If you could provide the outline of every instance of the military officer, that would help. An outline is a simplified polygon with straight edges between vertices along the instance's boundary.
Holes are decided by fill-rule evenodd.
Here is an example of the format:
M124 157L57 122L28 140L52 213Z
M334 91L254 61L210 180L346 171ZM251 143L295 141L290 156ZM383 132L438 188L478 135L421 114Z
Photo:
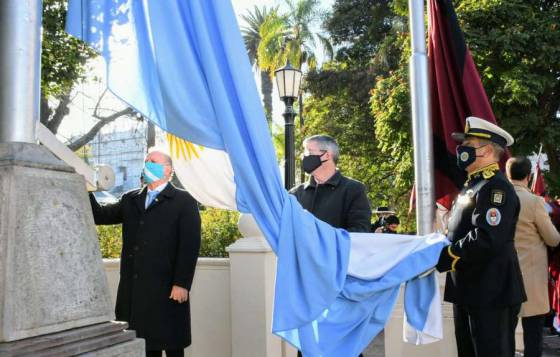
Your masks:
M453 206L448 226L447 236L452 244L442 251L436 268L441 272L447 272L444 300L454 304L455 333L459 357L513 357L515 353L515 328L521 303L526 300L520 268L514 245L515 229L520 209L519 201L513 187L499 170L498 164L506 147L514 143L512 136L500 127L480 118L468 117L464 133L452 133L453 137L459 144L456 149L458 166L467 172L468 178Z

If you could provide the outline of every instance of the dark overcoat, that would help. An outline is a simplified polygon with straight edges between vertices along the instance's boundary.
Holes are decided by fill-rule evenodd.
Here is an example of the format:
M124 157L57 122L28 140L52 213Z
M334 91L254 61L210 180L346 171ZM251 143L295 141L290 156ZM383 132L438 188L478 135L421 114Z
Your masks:
M177 189L170 182L149 207L145 210L146 188L126 192L116 204L100 206L91 194L90 197L95 223L99 225L123 223L120 275L115 313L117 320L127 321L138 337L146 339L146 350L182 349L191 344L190 314L189 301L180 304L169 298L173 284L180 286L190 291L200 246L200 236L201 225L197 202L185 191Z
M317 218L337 228L343 228L350 232L370 232L371 210L367 196L365 186L360 182L344 176L337 169L336 173L323 184L317 185L312 175L308 182L302 184L292 189L290 193L294 195L303 208L307 210Z

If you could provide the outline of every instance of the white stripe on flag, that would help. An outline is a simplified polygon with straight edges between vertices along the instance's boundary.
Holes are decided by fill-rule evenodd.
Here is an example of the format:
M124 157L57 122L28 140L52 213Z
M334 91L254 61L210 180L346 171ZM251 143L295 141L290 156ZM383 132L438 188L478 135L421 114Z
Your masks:
M233 171L228 154L224 151L207 148L202 146L193 144L170 134L166 135L169 146L175 173L183 186L197 201L206 206L224 209L236 210L236 188Z

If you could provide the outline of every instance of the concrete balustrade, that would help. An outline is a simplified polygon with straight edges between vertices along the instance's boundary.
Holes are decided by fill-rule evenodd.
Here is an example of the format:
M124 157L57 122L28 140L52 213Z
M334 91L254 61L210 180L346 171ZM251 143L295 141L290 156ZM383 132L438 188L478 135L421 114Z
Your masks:
M191 294L191 308L193 343L186 351L186 357L295 357L297 352L294 348L271 333L271 325L276 262L275 256L266 242L254 228L243 227L242 231L245 237L237 241L228 248L230 258L199 258ZM401 294L385 330L385 357L457 357L454 335L452 305L447 303L443 303L444 340L429 345L417 346L403 342L403 307ZM115 301L119 275L119 259L103 260L113 301ZM522 349L522 331L518 328L517 335L518 349ZM445 282L445 275L441 274L439 280L442 293ZM380 357L366 353L365 357Z

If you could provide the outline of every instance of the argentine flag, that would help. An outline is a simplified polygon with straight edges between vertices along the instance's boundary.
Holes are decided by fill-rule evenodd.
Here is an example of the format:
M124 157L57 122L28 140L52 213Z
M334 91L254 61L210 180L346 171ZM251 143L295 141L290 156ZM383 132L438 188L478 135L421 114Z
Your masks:
M396 301L401 284L405 284L406 339L414 343L426 343L442 338L441 311L437 281L434 273L417 278L436 264L440 252L448 243L444 237L436 234L422 237L364 234L350 234L318 220L305 210L283 187L266 121L239 29L231 4L226 0L69 0L67 31L90 45L107 61L107 85L114 94L172 136L168 139L175 159L183 160L177 169L181 181L194 197L206 204L251 213L278 258L272 330L308 356L357 356L384 326Z

